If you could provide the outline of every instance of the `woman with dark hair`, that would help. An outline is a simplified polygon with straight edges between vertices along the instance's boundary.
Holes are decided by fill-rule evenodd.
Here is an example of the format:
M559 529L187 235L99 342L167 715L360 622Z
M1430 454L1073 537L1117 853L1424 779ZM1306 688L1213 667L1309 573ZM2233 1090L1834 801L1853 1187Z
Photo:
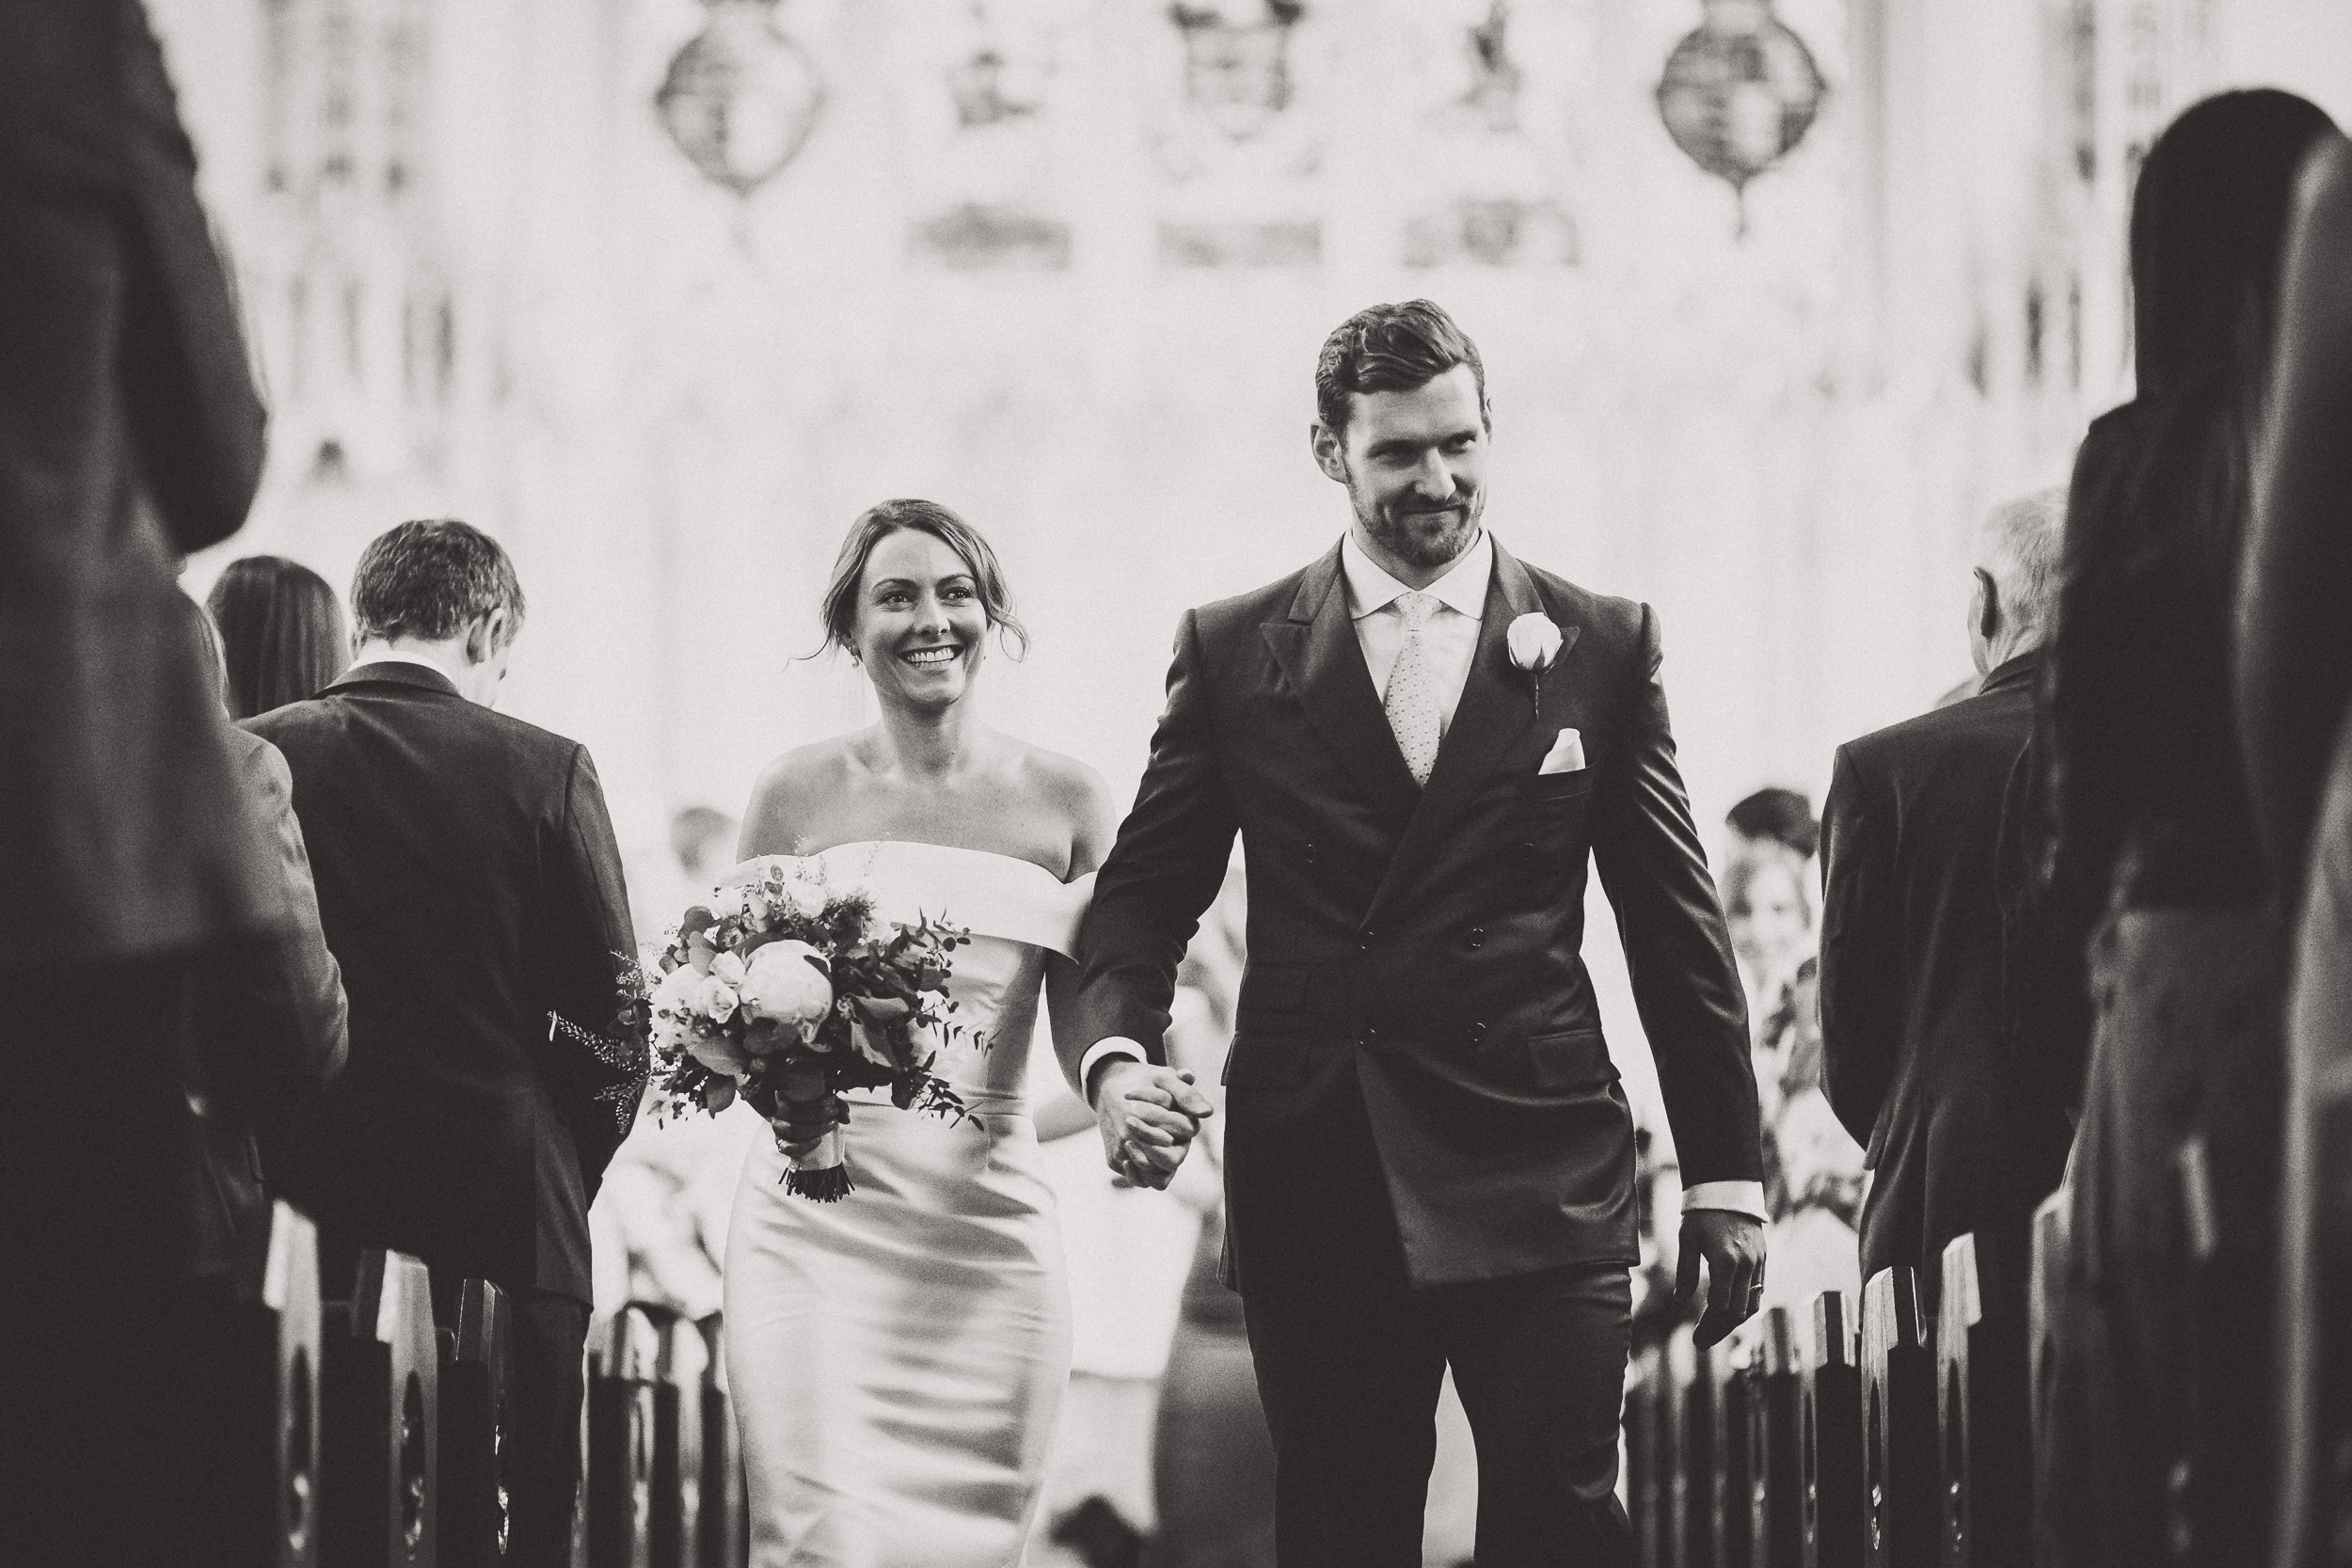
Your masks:
M2138 178L2130 229L2138 395L2093 423L2077 458L2071 496L2058 631L2044 671L2056 833L2049 873L2088 930L2096 1022L2071 1176L2073 1237L2065 1319L2057 1344L2050 1465L2042 1481L2042 1526L2062 1560L2090 1563L2249 1562L2263 1556L2273 1449L2266 1396L2280 1084L2278 1018L2281 949L2244 782L2231 680L2231 625L2246 525L2253 443L2278 305L2280 259L2296 172L2331 122L2305 100L2265 89L2224 94L2192 106L2152 147Z
M220 633L228 673L228 700L232 718L240 721L317 694L340 676L350 661L351 650L342 612L332 587L316 573L294 561L268 555L246 557L230 563L216 580L207 604Z
M1072 1361L1071 1310L1061 1244L1023 1087L1042 990L1057 1029L1076 1028L1074 942L1113 825L1109 790L1089 768L987 726L972 701L993 639L1021 640L1004 575L985 538L948 509L926 500L889 500L853 523L822 603L825 638L864 670L878 703L876 723L784 754L763 773L745 814L739 865L722 885L782 869L789 885L865 892L882 927L928 915L968 928L949 978L956 1025L934 1063L972 1114L955 1125L893 1104L884 1090L845 1095L853 1189L834 1203L787 1195L784 1161L831 1131L832 1114L776 1121L776 1143L746 1159L729 1230L724 1275L727 1362L746 1458L755 1563L761 1568L997 1568L1021 1560ZM1153 1105L1160 1126L1124 1120L1117 1152L1130 1176L1165 1187L1167 1165L1146 1166L1194 1131L1190 1117Z

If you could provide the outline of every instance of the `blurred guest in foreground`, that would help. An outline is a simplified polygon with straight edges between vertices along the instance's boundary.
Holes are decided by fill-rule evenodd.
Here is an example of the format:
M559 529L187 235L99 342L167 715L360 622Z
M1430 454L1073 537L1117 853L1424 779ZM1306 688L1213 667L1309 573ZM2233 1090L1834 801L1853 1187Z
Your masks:
M2060 1179L2073 1128L2066 1105L2041 1101L2018 1072L2003 1031L2004 892L1997 861L2012 774L2032 736L2034 687L2055 605L2065 514L2065 493L2054 489L1995 507L1980 531L1967 635L1980 681L1977 694L1845 744L1837 752L1823 832L1824 909L1820 996L1825 1076L1830 1101L1852 1135L1867 1144L1875 1176L1860 1230L1861 1275L1906 1264L1934 1291L1945 1243L1963 1233L2023 1224Z
M174 582L179 556L230 536L242 525L261 475L264 421L158 46L135 0L0 1L0 1075L29 1096L0 1138L0 1341L16 1348L0 1415L0 1556L38 1563L187 1563L175 1501L183 1483L178 1358L188 1275L224 1265L187 1227L203 1132L180 1082L185 985L230 943L273 942L288 915L278 863L246 803L201 652L199 612Z
M1813 908L1804 846L1816 842L1819 832L1804 796L1781 790L1795 805L1770 836L1744 838L1725 862L1724 895L1728 929L1748 994L1762 1132L1770 1255L1773 1259L1760 1304L1802 1310L1822 1291L1857 1291L1855 1224L1861 1198L1863 1150L1840 1125L1823 1094Z
M332 588L311 569L278 556L246 557L229 564L215 582L207 602L223 644L230 716L239 721L316 694L334 681L349 664L350 648L343 615Z
M2279 1030L2282 946L2244 783L2231 671L2231 626L2292 192L2297 171L2331 123L2307 101L2265 89L2222 94L2189 108L2158 137L2139 172L2129 229L2137 396L2094 422L2078 455L2070 499L2059 617L2046 666L2058 878L2106 892L2107 908L2090 949L2096 1018L2074 1154L2068 1291L2055 1349L2050 1466L2042 1480L2041 1520L2065 1561L2102 1563L2260 1561L2266 1554L2275 1468L2270 1388L2281 1069Z
M579 1478L583 1344L593 1300L586 1210L636 1103L626 1069L555 1022L607 1036L615 1031L617 957L634 951L616 847L596 771L583 746L492 711L525 610L521 588L504 550L468 524L444 519L400 524L367 546L355 574L351 606L362 641L353 668L325 692L247 721L289 761L327 938L342 965L351 1018L349 1069L272 1150L286 1187L320 1219L326 1289L339 1291L359 1248L392 1247L422 1259L442 1292L472 1275L497 1283L512 1303L516 1413L508 1465L514 1564L563 1564L568 1556Z
M2255 812L2280 906L2294 919L2285 1031L2287 1103L2281 1235L2281 1502L2274 1562L2284 1568L2337 1561L2352 1533L2352 1309L2343 1252L2352 1229L2342 1208L2352 1160L2352 142L2330 135L2312 156L2301 181L2280 309L2278 359L2270 388L2268 437L2261 457L2240 609L2239 718Z

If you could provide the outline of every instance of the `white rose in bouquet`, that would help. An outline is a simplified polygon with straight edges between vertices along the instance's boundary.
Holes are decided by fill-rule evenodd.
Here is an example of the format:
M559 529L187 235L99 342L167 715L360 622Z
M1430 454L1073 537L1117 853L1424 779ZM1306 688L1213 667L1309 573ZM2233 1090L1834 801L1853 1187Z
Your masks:
M749 961L739 995L744 1016L752 1022L771 1022L805 1038L811 1027L824 1018L834 1003L832 984L823 956L806 942L787 940L771 942L756 949Z
M673 1046L684 1040L691 1029L696 997L704 977L689 966L682 965L662 974L652 990L650 1001L653 1017L652 1032L656 1046Z

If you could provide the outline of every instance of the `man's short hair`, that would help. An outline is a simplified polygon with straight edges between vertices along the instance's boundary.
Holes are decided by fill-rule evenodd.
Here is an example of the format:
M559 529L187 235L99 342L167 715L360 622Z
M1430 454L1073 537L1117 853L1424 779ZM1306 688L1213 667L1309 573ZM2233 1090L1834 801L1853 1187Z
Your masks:
M1327 337L1319 355L1315 376L1318 420L1336 436L1343 434L1349 418L1352 394L1408 390L1420 388L1459 365L1470 365L1476 382L1482 423L1490 423L1482 362L1475 345L1441 307L1425 298L1400 303L1374 305L1352 315Z
M355 572L349 603L358 637L364 641L407 637L438 641L457 635L472 621L501 608L509 612L504 635L510 641L523 620L526 602L511 560L494 539L461 520L442 518L404 522L376 538L364 549Z
M1997 504L1985 522L1982 566L1992 577L1999 594L2002 618L2020 632L2044 634L2053 623L2060 580L2063 542L2068 506L2068 490L2058 485Z

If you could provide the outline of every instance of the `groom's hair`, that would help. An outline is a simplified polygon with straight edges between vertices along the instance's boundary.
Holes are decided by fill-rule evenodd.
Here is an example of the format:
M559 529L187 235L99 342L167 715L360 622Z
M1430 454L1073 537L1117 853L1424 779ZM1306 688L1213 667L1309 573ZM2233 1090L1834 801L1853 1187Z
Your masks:
M857 620L863 574L877 544L894 532L912 530L936 537L961 558L970 572L983 611L1018 657L1028 649L1028 634L1014 613L1010 590L992 546L977 529L941 503L920 499L893 499L870 507L850 526L819 608L826 641L817 653L836 647L855 656Z
M1424 298L1400 303L1374 305L1352 315L1327 337L1319 356L1315 375L1318 419L1334 436L1343 434L1350 415L1350 398L1354 393L1412 390L1462 364L1470 366L1478 390L1482 423L1490 423L1482 361L1474 344L1440 306Z
M405 522L386 531L366 546L355 570L350 606L358 636L363 641L406 636L437 641L459 634L472 620L500 609L507 610L506 641L518 632L525 611L525 599L511 560L494 539L461 520L443 518Z

